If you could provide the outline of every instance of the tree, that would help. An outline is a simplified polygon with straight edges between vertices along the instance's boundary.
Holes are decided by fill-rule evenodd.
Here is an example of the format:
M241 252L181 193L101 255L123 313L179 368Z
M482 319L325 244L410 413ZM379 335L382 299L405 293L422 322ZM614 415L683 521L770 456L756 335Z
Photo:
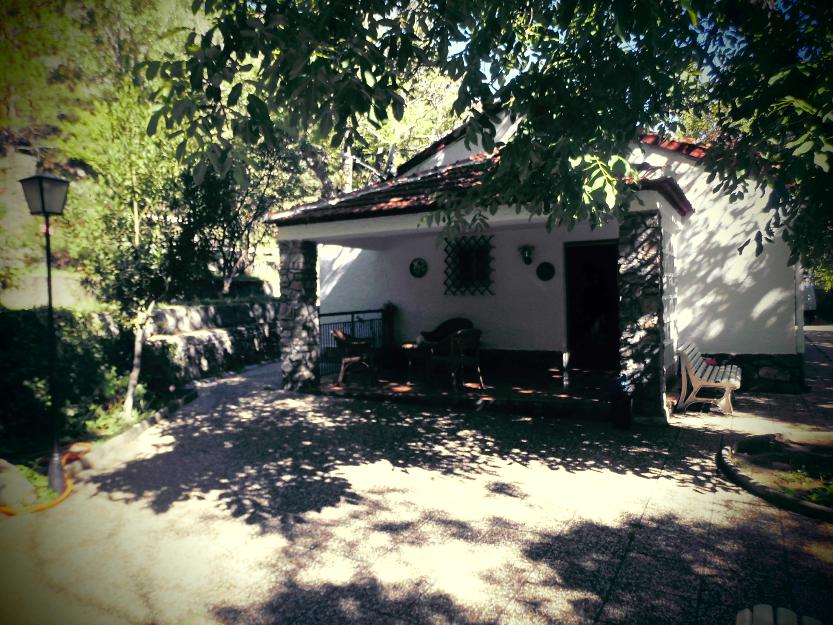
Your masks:
M157 303L168 294L171 282L171 250L177 231L168 209L167 194L180 171L171 142L163 137L148 137L144 130L151 108L138 87L126 79L111 100L100 100L88 111L80 111L75 121L65 126L58 142L60 152L67 157L84 163L91 169L93 178L71 195L67 210L69 229L68 237L76 242L75 250L86 282L102 300L114 304L134 333L133 359L124 402L125 418L132 417L134 392L140 376L143 343L147 324Z
M152 109L132 71L148 52L156 54L182 46L179 29L200 27L183 0L43 0L25 3L11 0L4 4L0 24L0 59L5 69L0 78L0 128L35 154L39 163L72 163L75 171L89 174L74 183L67 210L68 220L59 226L68 236L56 236L56 243L68 249L99 298L112 303L135 332L133 361L124 405L125 416L131 416L135 389L139 378L144 331L156 302L167 293L170 283L170 250L177 225L170 220L166 200L179 169L171 140L161 137L148 138L144 131Z
M0 11L0 62L5 70L0 75L0 128L28 140L38 147L49 147L49 138L59 134L64 121L73 119L79 110L88 110L91 103L117 88L149 51L159 54L172 47L181 47L182 42L177 39L177 26L184 28L199 27L187 9L187 0L136 0L126 3L121 0L5 0Z
M212 266L222 281L221 293L225 296L229 294L233 280L250 268L254 261L257 249L268 233L262 219L270 209L295 203L311 195L316 185L305 174L302 157L304 151L299 144L288 137L284 137L279 148L270 149L263 146L251 150L250 164L247 174L251 184L241 187L230 173L221 178L212 170L208 170L201 181L196 181L193 174L187 171L182 173L183 191L173 202L172 209L180 231L173 251L179 266L192 269L174 269L173 276L192 276Z
M816 263L830 248L832 215L823 209L829 193L828 157L831 147L831 15L826 0L744 2L737 0L548 1L472 0L458 3L369 0L319 3L235 0L223 3L196 1L211 21L207 31L190 35L185 52L147 69L164 80L161 117L188 136L187 152L200 160L213 151L221 153L220 166L234 160L233 137L248 143L272 142L276 127L315 128L337 145L359 132L362 118L377 128L389 117L402 118L407 78L420 68L433 67L459 84L452 111L468 117L467 140L483 139L484 148L491 151L497 111L518 118L518 129L476 192L467 195L467 203L449 202L445 217L451 222L477 223L501 205L516 205L547 218L549 226L586 220L598 225L628 205L635 190L627 183L637 175L625 159L644 129L677 130L680 114L718 106L722 123L705 165L729 194L744 193L751 180L773 193L774 220L762 240L779 227L797 255ZM235 106L245 86L248 91L243 108Z
M375 125L366 119L360 118L354 140L346 142L345 149L360 160L360 168L354 168L354 177L358 180L353 186L376 181L392 173L397 165L409 158L446 134L462 122L461 118L453 112L452 107L459 84L433 70L425 69L416 73L403 87L403 114L400 120L392 116Z

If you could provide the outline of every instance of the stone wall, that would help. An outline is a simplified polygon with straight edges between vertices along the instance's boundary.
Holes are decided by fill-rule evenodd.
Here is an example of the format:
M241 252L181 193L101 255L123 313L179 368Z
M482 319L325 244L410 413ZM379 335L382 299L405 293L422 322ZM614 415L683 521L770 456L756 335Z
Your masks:
M663 294L662 236L661 219L658 211L628 213L619 228L619 276L618 280L619 298L620 358L621 375L633 391L633 413L637 422L666 423L665 388Z
M281 293L278 318L282 364L283 388L290 390L311 390L318 386L320 348L317 282L317 246L315 242L305 241L282 241L280 245L280 283Z
M279 346L276 324L278 308L276 301L268 302L234 302L192 306L177 305L158 309L153 315L143 357L143 378L152 384L172 380L181 383L238 369L244 366L278 358Z

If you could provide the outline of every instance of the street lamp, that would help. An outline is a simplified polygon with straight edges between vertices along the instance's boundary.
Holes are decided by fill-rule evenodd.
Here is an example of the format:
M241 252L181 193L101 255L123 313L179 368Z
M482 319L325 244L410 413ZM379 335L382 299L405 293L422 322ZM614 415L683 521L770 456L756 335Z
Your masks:
M49 464L48 478L49 486L53 491L60 494L64 491L65 483L58 447L58 409L55 388L56 344L52 296L50 231L49 222L50 215L61 216L66 202L69 181L49 173L42 172L20 180L30 213L34 215L42 215L45 220L45 241L47 276L48 306L48 381L50 400L50 413L52 425L53 449Z

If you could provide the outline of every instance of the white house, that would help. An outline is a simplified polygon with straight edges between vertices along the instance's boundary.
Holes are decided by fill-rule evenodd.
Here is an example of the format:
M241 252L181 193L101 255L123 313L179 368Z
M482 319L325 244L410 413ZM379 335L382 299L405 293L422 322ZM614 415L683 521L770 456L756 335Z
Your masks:
M461 241L444 239L441 228L424 225L425 212L435 209L431 193L444 188L466 189L482 175L485 157L477 145L466 148L460 128L405 163L395 178L345 195L270 214L267 220L277 226L282 248L282 299L281 326L285 384L296 389L316 379L318 305L321 313L378 308L387 301L397 305L397 340L406 341L450 317L465 316L483 331L483 349L507 352L507 358L522 352L569 353L571 364L587 368L620 369L637 383L635 411L648 419L664 419L666 377L674 375L675 347L695 341L703 352L731 359L742 367L745 387L801 384L803 332L796 268L787 266L788 250L780 239L756 257L751 246L740 254L737 248L766 222L766 198L753 193L731 204L727 195L714 194L700 163L705 148L648 135L632 150L631 163L644 165L653 174L645 179L626 219L592 230L586 226L545 230L544 221L508 208L497 212L484 236ZM498 142L513 130L506 121L498 127ZM519 249L526 246L527 264Z

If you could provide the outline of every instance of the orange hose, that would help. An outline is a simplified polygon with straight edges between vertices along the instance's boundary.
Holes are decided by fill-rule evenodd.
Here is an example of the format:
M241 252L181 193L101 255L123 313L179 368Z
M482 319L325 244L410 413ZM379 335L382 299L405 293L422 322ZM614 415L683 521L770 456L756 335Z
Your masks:
M0 506L0 513L10 516L15 516L21 514L39 512L56 506L66 499L72 492L73 483L71 478L64 469L65 488L56 498L48 502L34 505L19 509L6 506ZM76 442L71 445L61 458L61 466L65 467L67 463L78 459L90 452L92 447L91 443L83 442Z

